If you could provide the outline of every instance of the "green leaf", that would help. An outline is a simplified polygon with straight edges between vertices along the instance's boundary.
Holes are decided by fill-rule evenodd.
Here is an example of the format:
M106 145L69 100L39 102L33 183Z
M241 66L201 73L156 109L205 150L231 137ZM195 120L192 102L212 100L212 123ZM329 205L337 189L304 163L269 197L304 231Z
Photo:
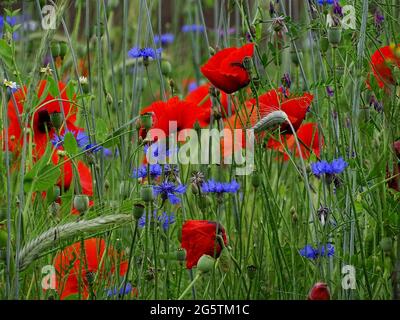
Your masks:
M107 124L105 120L101 118L100 118L96 120L96 141L103 141L105 140L107 136L108 128Z
M65 150L68 154L73 155L77 154L78 152L79 151L77 142L74 136L71 132L67 132L64 137L64 141L63 145Z
M45 191L47 190L56 183L59 177L60 173L60 169L53 164L47 164L43 165L43 164L39 162L34 165L31 171L26 174L24 180L24 189L26 193L30 191L34 192L41 191Z
M53 96L55 98L59 96L60 94L57 82L55 81L53 77L49 76L47 78L47 82L48 90L51 96Z
M4 39L0 39L0 54L1 60L5 63L8 68L12 69L13 65L12 54L12 50L10 46Z

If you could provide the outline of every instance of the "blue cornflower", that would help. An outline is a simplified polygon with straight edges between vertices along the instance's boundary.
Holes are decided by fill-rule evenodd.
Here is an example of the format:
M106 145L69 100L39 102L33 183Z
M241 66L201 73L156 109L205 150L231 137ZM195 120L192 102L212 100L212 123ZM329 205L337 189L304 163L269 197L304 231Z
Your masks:
M339 174L343 172L344 170L348 165L349 164L345 161L341 157L337 159L334 159L330 164L331 170L331 174Z
M165 200L169 200L171 204L177 204L181 202L180 198L175 194L183 194L186 190L186 186L181 184L180 185L176 185L172 182L164 181L166 182L163 182L159 185L154 186L153 191L155 196L156 195L161 195L162 199Z
M133 171L132 177L135 178L146 178L148 174L148 169L147 165L144 164L138 168L135 168ZM150 164L149 167L149 173L151 177L152 178L156 178L162 175L162 167L158 164Z
M332 88L329 86L327 86L326 89L326 91L329 97L333 97L334 96L334 92L333 88Z
M83 131L74 132L67 130L61 135L54 134L52 139L51 140L52 144L57 148L62 146L64 142L64 138L66 133L71 132L73 133L77 142L78 147L83 150L93 152L91 153L96 153L100 151L103 151L103 155L107 157L111 156L112 154L111 150L104 148L101 146L96 145L95 143L90 144L89 140L89 136Z
M154 143L154 144L144 146L144 152L148 162L152 159L157 161L156 162L164 163L166 162L166 158L178 152L178 147L174 148L176 149L167 150L163 144ZM149 150L149 157L147 154ZM150 156L151 159L149 159Z
M317 1L319 5L323 5L326 4L330 5L334 4L334 0L319 0Z
M332 244L328 243L327 245L316 248L308 244L303 248L299 250L299 254L302 256L311 260L314 260L320 257L326 256L329 257L333 256L335 252L334 247Z
M126 286L124 285L123 284L119 291L117 287L116 287L107 290L107 297L110 298L116 296L122 296L126 294L128 294L132 291L133 287L130 283L127 283ZM124 290L124 286L125 288L125 293Z
M319 177L325 174L330 175L339 174L343 172L344 170L348 165L349 164L345 161L341 157L337 159L335 159L330 163L324 160L316 162L311 164L311 168L312 172L315 176Z
M165 45L170 44L174 42L174 38L175 38L174 34L170 33L164 33L166 34L156 35L154 37L154 42L157 44L161 43L161 45Z
M334 0L333 7L333 13L341 17L343 17L343 12L342 8L339 3L339 1L335 0Z
M233 193L237 192L240 188L240 185L235 181L237 180L233 180L230 182L217 182L214 180L210 179L202 184L201 188L202 192L207 193L215 193L219 194L226 193Z
M159 59L161 56L162 48L155 49L153 48L142 48L134 47L128 51L128 56L131 58L136 58L134 59L141 58L148 59L150 58L155 59Z
M198 85L196 81L191 81L188 86L188 91L189 93L193 91L198 88Z
M154 211L154 219L159 222L162 226L164 231L166 231L168 229L171 224L175 223L175 217L174 213L169 214L169 215L165 212L161 213L161 215L157 215L157 213L158 212ZM140 228L144 228L146 225L146 214L144 214L138 221L138 225Z
M203 32L205 30L203 25L198 25L192 24L194 25L184 25L181 30L181 31L185 33L192 32Z

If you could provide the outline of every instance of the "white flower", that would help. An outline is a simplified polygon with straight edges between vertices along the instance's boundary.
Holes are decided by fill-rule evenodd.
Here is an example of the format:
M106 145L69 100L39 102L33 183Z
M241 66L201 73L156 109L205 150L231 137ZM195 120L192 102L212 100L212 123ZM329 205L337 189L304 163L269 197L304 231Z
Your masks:
M85 85L88 84L88 80L87 77L83 76L80 76L79 79L79 83L80 81L81 85Z
M10 88L12 90L17 90L18 88L17 84L15 83L17 82L10 81L6 79L4 79L3 82L4 86Z
M40 73L43 73L47 75L51 76L53 71L50 67L48 63L46 67L42 67L40 70Z

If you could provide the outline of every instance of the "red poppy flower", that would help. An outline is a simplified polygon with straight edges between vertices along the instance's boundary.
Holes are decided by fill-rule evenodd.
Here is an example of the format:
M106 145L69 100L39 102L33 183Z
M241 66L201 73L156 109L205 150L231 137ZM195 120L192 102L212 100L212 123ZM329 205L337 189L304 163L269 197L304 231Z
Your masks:
M318 158L320 155L320 145L318 127L317 123L308 123L301 126L296 133L299 141L302 157L307 160L313 152ZM280 137L281 141L271 138L268 140L267 147L283 153L284 157L284 160L288 160L289 156L285 149L293 152L296 157L300 156L295 139L294 134L282 134ZM323 139L320 144L323 145Z
M245 107L231 117L227 119L225 129L244 129L252 127L261 119L267 116L274 111L282 111L286 113L295 130L298 130L302 123L313 99L313 95L309 93L305 93L301 96L296 97L286 96L282 93L282 90L277 90L273 89L258 97L258 105L256 99L251 99L245 103ZM236 141L235 145L230 147L223 144L224 155L229 156L246 146L246 134L244 130L242 136L242 141ZM280 126L281 132L289 134L292 131L288 123L284 123ZM263 138L266 133L258 134L258 138ZM278 141L277 145L282 145Z
M393 77L392 68L396 67L400 68L400 45L384 46L375 51L371 57L371 66L374 76L377 81L380 88L386 87L386 86L394 84L396 82ZM370 87L369 80L368 78L367 83L368 87Z
M286 113L295 130L299 128L306 115L307 111L310 106L313 99L313 95L309 93L305 93L301 96L295 97L290 97L286 98L281 91L273 89L258 97L258 105L256 99L251 99L246 102L246 109L242 109L239 113L237 117L234 116L228 119L230 126L234 128L245 128L247 123L253 126L262 118L263 118L274 111L282 111ZM283 124L281 127L281 131L290 130L289 124Z
M191 102L211 113L212 102L209 93L210 88L210 84L207 83L198 87L189 93L185 99L186 101ZM223 118L227 117L228 113L228 102L227 95L224 91L220 91L220 97L219 97L223 111L221 108L221 114ZM231 105L231 113L233 114L235 111L233 102Z
M54 129L51 124L50 115L56 112L62 112L60 105L62 106L66 118L65 119L68 129L76 131L82 130L74 125L77 113L77 107L73 104L70 103L66 93L66 85L59 81L58 85L60 92L61 101L48 94L45 98L41 96L44 94L47 83L46 79L39 82L38 91L38 97L40 104L35 108L33 116L33 127L32 125L34 148L35 156L42 156L45 150L48 142L48 137L52 138L54 133ZM22 127L20 115L24 112L24 104L27 91L26 86L22 89L20 89L13 94L14 98L9 99L8 106L8 110L9 126L8 130L9 142L9 149L12 151L18 151L22 143ZM29 128L30 126L32 121L29 121ZM16 104L14 106L14 99Z
M193 103L181 100L177 97L173 97L166 102L160 101L154 102L149 106L141 110L141 114L149 113L153 113L153 128L162 130L166 136L170 135L169 127L170 121L176 121L178 131L185 129L192 129L196 121L202 126L206 126L209 121L209 112L207 112L203 109L198 107Z
M222 249L220 244L216 240L217 223L212 221L202 220L187 220L182 227L182 234L181 247L186 250L186 265L189 270L194 266L196 266L198 261L202 255L206 254L207 255L214 256L214 249L218 257ZM225 230L219 223L218 225L218 232L223 238L225 245L227 244L227 240Z
M98 238L85 239L83 253L81 250L81 242L78 242L66 248L55 257L54 264L57 274L56 289L61 299L64 299L71 295L77 295L80 291L83 299L87 299L91 290L90 285L94 290L96 286L94 282L104 285L108 285L111 274L115 273L116 266L119 266L119 275L122 276L127 272L127 261L122 260L122 254L116 252L116 250L109 245L106 251L106 245L105 240ZM83 263L81 263L82 257L84 257ZM110 269L110 273L105 271Z
M249 84L250 80L249 75L243 64L243 60L247 57L252 57L254 50L254 44L247 44L240 48L233 47L224 49L218 52L214 55L201 67L201 71L206 78L217 88L228 94L235 92Z
M329 289L326 283L318 282L312 288L308 296L308 300L330 300L330 294Z

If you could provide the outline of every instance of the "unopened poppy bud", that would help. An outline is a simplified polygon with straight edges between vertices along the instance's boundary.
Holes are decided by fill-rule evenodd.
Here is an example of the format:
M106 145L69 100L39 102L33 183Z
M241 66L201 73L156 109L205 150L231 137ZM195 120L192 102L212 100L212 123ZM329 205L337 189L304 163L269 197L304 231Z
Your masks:
M104 187L105 191L108 191L110 187L110 183L108 179L105 179L104 183Z
M169 83L168 81L170 87L172 91L174 91L176 87L176 84L174 80L173 79L169 79Z
M139 203L136 203L133 208L133 215L136 220L138 220L143 216L145 207L143 207L145 206Z
M172 67L170 62L166 60L163 60L161 63L161 69L162 73L164 76L169 77L171 75L172 71Z
M202 211L206 211L209 207L211 204L211 200L208 196L203 194L200 198L199 205L199 206Z
M54 112L50 114L50 119L52 124L55 129L59 130L61 127L63 123L63 114L60 112Z
M89 199L87 195L75 195L73 202L74 209L75 209L81 214L83 214L89 207Z
M6 248L7 245L8 235L7 231L4 229L0 229L0 249L2 249Z
M128 181L122 181L120 184L119 188L119 192L121 196L123 199L127 199L130 195L131 189L130 182Z
M179 248L176 253L176 257L178 261L185 261L186 259L186 250L181 248Z
M253 280L255 278L257 271L257 270L256 266L252 265L248 265L250 266L247 266L247 273L250 280Z
M59 46L60 50L59 55L61 58L64 58L66 54L67 50L68 47L66 42L59 42Z
M141 127L143 127L147 130L148 130L152 127L153 123L152 113L145 113L141 115L140 118Z
M215 259L209 255L202 255L198 261L197 264L197 268L200 272L205 273L209 272L213 269L215 261Z
M196 120L193 127L196 131L199 131L201 128L201 126L198 120Z
M261 182L260 175L258 173L254 173L251 178L251 182L254 188L258 188L260 186Z
M225 246L221 251L219 258L219 265L222 271L225 273L229 272L229 271L231 268L231 257L229 252L227 248Z
M199 192L199 186L198 188L197 184L192 184L191 183L190 188L193 194L198 194Z
M335 48L340 44L341 40L341 35L342 31L340 27L332 27L328 29L328 40L331 45Z
M244 58L242 63L244 68L245 68L248 73L251 73L252 65L252 61L251 57L246 57Z
M80 78L79 76L79 81L81 85L83 93L87 94L88 92L89 94L89 83L87 77L81 76Z
M209 47L209 51L211 56L215 55L216 51L213 47Z
M325 36L323 37L321 37L320 42L320 51L323 53L327 52L327 51L329 47L329 41L327 37Z
M153 199L153 186L151 185L143 185L141 188L140 193L141 199L146 202L151 202Z
M53 58L55 58L59 56L60 56L60 44L57 42L53 42L55 43L52 43L50 48L51 52Z
M392 244L392 239L388 237L384 238L380 241L380 246L385 253L390 253L392 249L393 243Z
M326 283L319 282L315 284L310 291L308 296L308 300L330 300L330 294L329 289Z
M55 202L53 202L49 205L48 210L48 214L52 217L57 219L61 217L60 216L61 210L60 212L61 207L59 203Z
M113 98L110 93L107 93L106 97L106 101L108 105L112 105L113 103Z

